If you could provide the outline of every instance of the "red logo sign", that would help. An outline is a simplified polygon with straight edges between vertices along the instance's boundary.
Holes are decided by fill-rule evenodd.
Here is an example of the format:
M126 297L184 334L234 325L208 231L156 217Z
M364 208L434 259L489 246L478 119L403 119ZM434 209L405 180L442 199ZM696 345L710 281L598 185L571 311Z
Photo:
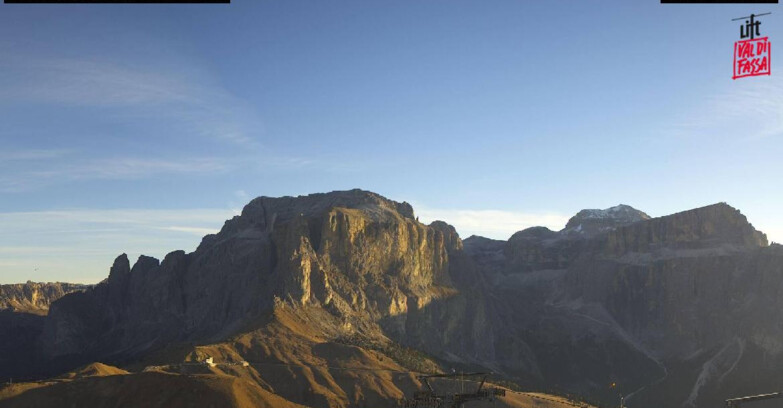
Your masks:
M764 13L762 14L750 14L750 16L737 18L732 20L733 21L746 19L744 25L740 25L740 41L735 42L734 48L733 69L733 79L751 76L770 75L771 71L770 67L771 61L771 45L767 37L757 38L761 36L760 30L761 22L754 18L771 14L772 13Z
M740 41L735 42L734 49L734 58L733 79L751 76L770 75L771 45L767 37Z

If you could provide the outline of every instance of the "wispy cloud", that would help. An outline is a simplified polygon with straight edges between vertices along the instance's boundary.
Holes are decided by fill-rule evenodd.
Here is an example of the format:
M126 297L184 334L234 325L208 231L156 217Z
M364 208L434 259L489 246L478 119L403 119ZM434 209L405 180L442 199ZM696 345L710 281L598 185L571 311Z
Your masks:
M0 192L16 192L32 190L48 185L57 183L90 180L121 180L138 179L163 174L190 174L224 172L230 170L235 165L229 159L217 158L153 159L147 159L131 157L119 157L115 158L74 160L66 162L58 162L50 163L45 166L3 168L4 175L0 175Z
M22 149L24 150L4 151L0 151L0 163L4 162L19 161L44 160L56 158L64 156L70 153L72 150L64 149Z
M728 135L735 139L752 140L783 135L783 81L776 77L731 81L731 87L705 97L698 106L686 111L669 127L675 136L709 136L714 139L717 135Z
M257 136L263 127L262 122L246 103L215 83L208 75L191 70L179 70L175 72L153 63L146 66L127 66L97 58L68 59L64 58L37 58L17 55L7 56L0 64L0 103L12 103L47 104L104 109L103 114L125 117L137 117L164 119L168 123L193 136L206 137L238 146L259 146Z
M112 231L117 229L107 227L125 228L129 225L138 225L152 227L165 227L171 225L210 225L220 220L220 226L224 220L232 217L229 209L83 209L66 209L58 210L27 212L0 212L0 219L6 227L29 227L31 232L39 232L48 233L59 230L56 227L76 227L89 225L91 230L95 230L97 225L104 229ZM72 230L79 231L77 227Z
M204 157L183 157L173 156L156 158L127 156L117 157L92 158L66 150L12 150L0 153L0 193L14 193L30 191L56 184L92 180L138 180L163 175L175 175L228 173L237 170L244 170L250 172L261 172L273 170L298 170L321 165L317 162L304 158L269 155L248 155ZM240 205L244 205L246 201L243 197Z
M43 176L63 176L77 180L94 178L109 179L137 178L162 173L192 173L215 172L226 170L229 166L226 160L214 158L191 158L180 160L147 159L135 158L96 159L82 164L71 164L60 170L54 170L37 173Z
M507 239L516 232L534 226L544 226L554 230L563 229L569 218L565 215L553 213L533 213L492 210L458 209L437 209L416 205L416 212L422 222L428 223L437 220L442 220L454 226L461 237L465 238L471 235L477 235L495 239Z
M229 209L185 209L179 210L133 209L100 210L94 209L74 209L53 211L0 213L0 223L3 227L3 233L0 237L0 283L31 280L97 282L104 278L113 259L123 252L134 258L141 254L162 258L168 252L179 249L193 251L203 235L219 231L225 221L234 215Z
M156 104L172 102L192 102L190 85L179 79L154 72L128 68L109 62L85 59L69 59L12 57L7 59L0 67L12 72L13 78L17 80L17 85L7 88L4 93L6 97L22 102L39 102L91 106L123 106L143 104Z
M195 174L228 172L241 169L251 173L272 170L297 170L309 167L325 168L329 165L308 158L279 154L263 146L260 141L263 130L263 121L250 103L232 94L209 74L181 61L171 66L160 65L153 60L131 66L100 58L48 58L19 55L6 55L0 62L0 105L21 106L28 104L58 111L64 108L98 115L103 120L123 128L139 126L139 139L156 144L155 157L131 152L120 154L107 153L99 145L93 149L89 142L92 129L86 125L84 140L79 150L26 148L21 138L14 146L3 146L0 150L0 193L14 193L34 190L55 184L86 180L136 180L167 174ZM15 132L15 128L8 128L5 133ZM155 137L165 133L165 139ZM77 128L83 124L73 122Z
M169 231L181 232L195 235L201 237L209 234L213 234L217 232L214 228L189 227L186 226L172 226L168 227L165 227L161 229Z

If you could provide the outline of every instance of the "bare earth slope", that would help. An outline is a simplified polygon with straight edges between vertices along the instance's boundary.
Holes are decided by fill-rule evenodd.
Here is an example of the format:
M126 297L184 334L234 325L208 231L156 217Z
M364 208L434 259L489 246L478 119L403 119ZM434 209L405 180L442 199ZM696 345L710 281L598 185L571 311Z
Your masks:
M287 401L261 388L253 382L230 376L206 375L182 375L157 372L143 372L138 374L85 377L70 381L62 381L24 390L20 388L18 393L4 390L0 392L4 397L0 402L0 407L36 408L43 407L78 406L102 408L117 407L194 407L215 408L264 407L295 408L301 406Z
M332 341L322 331L330 318L316 308L309 310L295 309L290 305L281 304L276 307L272 317L259 324L260 328L251 332L240 334L220 343L200 346L180 345L167 348L132 366L132 372L98 363L93 363L52 380L0 386L0 407L88 406L93 407L342 407L396 407L400 399L422 387L414 374L383 352ZM521 408L553 408L583 406L553 395L529 395L509 391L507 396L497 400L493 406ZM214 359L214 368L202 363L208 355ZM424 367L437 368L432 362L420 361ZM476 387L476 382L470 382L461 386ZM468 408L482 405L468 404Z

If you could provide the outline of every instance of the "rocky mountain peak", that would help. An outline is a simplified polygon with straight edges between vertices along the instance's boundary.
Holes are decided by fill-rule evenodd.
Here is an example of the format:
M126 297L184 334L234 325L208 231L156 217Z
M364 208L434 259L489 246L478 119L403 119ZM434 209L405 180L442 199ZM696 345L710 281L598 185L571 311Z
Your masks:
M578 212L575 216L571 217L563 231L570 234L591 235L602 232L611 230L619 226L631 224L636 222L650 219L649 215L628 205L621 204L616 206L605 209L585 209Z
M439 231L443 234L445 243L448 250L459 250L463 249L463 243L458 234L455 228L451 225L443 221L437 220L429 224L429 227L437 231Z
M274 197L261 196L252 200L244 207L240 216L236 216L226 222L218 235L207 235L202 242L202 246L207 247L213 244L220 237L230 236L240 230L250 228L264 230L268 232L274 231L275 226L286 224L297 218L302 218L309 220L322 219L326 213L335 208L341 208L359 210L364 214L377 221L392 219L398 217L414 220L415 216L411 205L406 202L397 202L372 192L359 189L344 190L293 197L292 196Z
M243 208L242 217L255 217L261 215L277 214L275 222L285 222L299 215L307 217L318 216L335 207L366 210L378 212L387 211L396 212L406 218L414 218L413 209L407 202L399 203L372 192L359 189L341 191L334 191L326 193L319 193L295 197L288 196L280 197L269 197L263 196L255 198Z
M540 226L536 226L534 227L530 227L521 231L516 232L509 240L509 241L521 239L531 239L540 240L554 238L557 236L557 233L553 231L546 227Z
M766 235L754 228L740 211L725 203L718 203L702 207L620 227L610 233L607 241L614 250L642 252L661 247L696 248L716 247L723 245L742 247L762 247L768 245Z
M130 274L131 269L129 260L127 254L123 253L116 258L110 270L108 278L108 282L115 282L119 281L123 279Z
M783 308L783 247L766 247L766 240L737 209L722 203L653 219L628 205L578 212L560 233L538 226L518 232L506 241L473 236L461 241L453 226L438 220L428 226L416 221L411 205L389 200L369 191L354 190L295 197L256 197L216 235L209 235L195 252L171 251L162 261L142 255L131 268L127 255L117 257L106 281L53 302L46 317L0 310L0 376L6 377L62 371L93 361L147 361L159 368L153 357L173 368L203 352L223 361L250 361L249 376L292 400L316 407L380 406L403 393L396 389L377 395L378 404L347 394L327 372L312 382L294 370L256 370L253 365L291 361L360 364L398 370L397 362L408 364L406 370L426 371L419 350L446 362L497 370L510 380L542 385L557 384L615 402L603 385L622 378L624 390L641 390L633 405L643 407L680 406L699 390L695 406L716 406L730 396L724 384L738 384L736 394L758 390L757 385L741 383L747 377L771 390L780 383L782 358L780 317L767 311ZM20 287L0 289L11 294L6 304L36 303L39 296ZM107 373L107 367L92 365L75 373ZM360 385L357 392L376 389ZM222 378L241 372L231 369Z
M435 222L430 226L417 222L411 205L387 199L377 194L359 189L295 197L257 197L245 206L241 214L227 221L219 233L206 236L195 252L186 254L181 251L170 253L162 261L141 255L132 268L126 254L117 257L105 282L69 301L55 302L41 342L51 356L67 355L86 350L97 356L109 355L120 349L130 357L171 341L224 337L273 310L276 299L290 300L294 305L324 307L334 316L355 322L354 328L406 313L409 308L423 307L442 294L439 288L451 285L449 252L461 252L462 243L454 228L443 222ZM83 333L95 334L99 341Z

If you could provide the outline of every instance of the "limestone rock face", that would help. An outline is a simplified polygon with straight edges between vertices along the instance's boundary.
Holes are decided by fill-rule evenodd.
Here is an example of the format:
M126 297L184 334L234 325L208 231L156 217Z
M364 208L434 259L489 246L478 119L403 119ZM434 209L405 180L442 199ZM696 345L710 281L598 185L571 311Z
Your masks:
M40 367L46 365L49 361L40 361L36 344L41 335L46 317L49 312L50 304L70 293L77 293L88 289L89 285L62 283L42 283L29 282L22 284L0 285L0 378L25 377L37 374Z
M617 206L602 210L598 209L586 209L579 212L569 220L565 228L564 232L575 234L590 235L607 231L619 226L631 224L636 222L651 219L647 214L627 205L621 204Z
M749 247L768 246L766 236L752 227L740 212L724 203L713 205L683 212L642 223L636 223L614 229L608 233L605 239L605 252L616 256L631 252L647 252L659 250L663 248L682 249L714 248L720 246Z
M544 227L533 227L513 234L504 247L504 256L508 261L506 267L509 272L522 272L549 269L563 269L568 267L575 256L579 254L584 242L582 234L572 235L554 232Z
M544 227L532 227L512 235L504 249L504 255L507 260L506 267L508 272L520 272L550 269L555 270L568 268L572 261L586 250L585 246L588 239L600 235L604 235L619 228L650 219L648 215L627 205L620 205L603 210L597 209L582 210L570 219L564 229L556 232Z
M466 248L480 269L495 272L487 279L495 283L490 290L515 316L494 328L494 337L519 338L528 346L545 383L569 383L572 390L598 395L602 392L587 382L623 382L623 393L632 394L628 402L636 406L705 406L719 404L722 399L761 389L772 389L783 373L773 367L783 361L778 340L781 336L780 296L783 280L783 253L779 246L768 246L765 235L755 230L738 211L722 203L664 217L639 220L586 234L574 234L571 226L558 233L539 229L519 232L506 243L501 255L500 244L494 244L494 256L487 256L490 244L478 249L467 239ZM549 367L558 365L567 369L554 370ZM498 327L510 334L499 335ZM755 386L748 378L757 378Z
M256 198L216 234L205 236L195 253L171 252L162 261L143 256L132 264L125 254L116 259L105 282L52 302L48 316L27 324L26 338L11 339L13 344L32 344L50 369L67 369L90 361L123 361L146 358L170 344L218 345L233 341L233 352L270 358L285 355L293 362L300 350L267 326L262 342L251 333L283 311L298 340L318 349L346 349L334 346L341 339L359 344L385 344L390 341L433 357L447 369L486 369L531 389L558 389L614 403L619 390L636 407L709 406L735 394L769 391L783 380L783 321L777 311L783 310L783 247L772 245L737 211L724 203L657 218L623 205L604 210L582 210L559 232L537 226L514 234L507 242L472 236L463 242L453 227L439 220L427 226L418 222L411 207L366 191L354 190L298 197ZM313 377L308 390L327 389ZM330 406L332 399L317 399L314 406ZM290 387L291 398L306 391ZM310 404L310 394L297 401ZM615 381L620 389L605 387Z
M454 251L463 249L463 244L455 228L443 221L433 221L429 226L439 232L443 234L447 250Z
M417 313L420 324L413 325L409 314L408 340L428 351L454 363L480 364L531 386L567 385L567 390L613 401L614 395L599 384L618 382L634 406L712 406L729 397L772 389L783 374L775 365L783 362L779 338L783 337L780 314L773 312L782 308L779 294L783 287L783 251L780 246L768 246L765 236L754 229L738 211L723 203L650 220L644 213L623 206L598 212L602 214L622 214L610 220L600 219L586 228L595 211L581 212L559 233L539 226L515 233L507 242L472 236L464 241L464 250L450 251L451 270L458 294ZM449 327L470 328L470 332L460 332L458 343L447 336ZM414 330L410 327L435 327L439 330ZM458 324L450 322L452 314L461 316ZM763 381L754 372L765 373ZM580 224L584 233L575 231Z
M86 285L55 282L57 283L40 283L27 281L29 282L22 284L12 284L0 285L0 310L5 309L9 309L13 311L37 314L47 314L51 303L69 293L73 292L86 290L90 285Z
M438 287L450 285L447 247L462 245L454 230L430 228L416 221L411 207L365 191L353 190L302 197L256 198L245 207L241 215L229 220L218 234L206 236L195 253L171 252L163 261L141 256L131 268L126 255L119 256L110 270L108 280L94 288L54 303L42 337L43 350L51 356L82 354L93 356L134 356L168 343L220 339L247 327L255 318L271 311L276 299L289 300L298 305L323 307L344 320L347 327L362 327L382 319L407 313L410 306L421 307L444 293Z

